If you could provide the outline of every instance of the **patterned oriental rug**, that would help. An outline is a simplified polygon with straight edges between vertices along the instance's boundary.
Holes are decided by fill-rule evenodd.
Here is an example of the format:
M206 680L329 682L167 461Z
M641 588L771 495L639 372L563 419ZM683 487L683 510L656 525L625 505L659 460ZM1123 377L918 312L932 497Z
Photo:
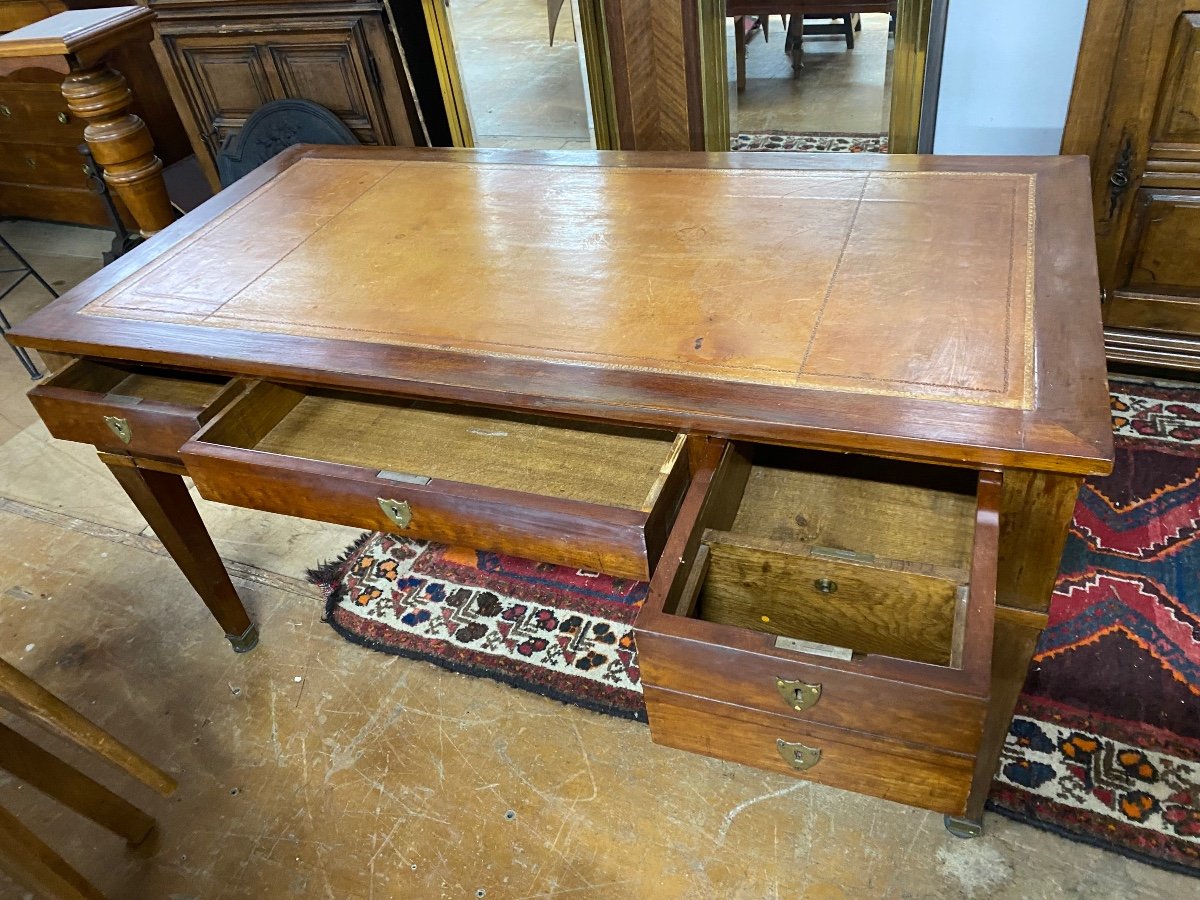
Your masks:
M888 136L884 134L847 134L816 132L806 133L775 131L762 133L741 133L731 138L731 149L737 151L856 152L886 153L888 149Z
M1080 495L1050 614L1014 719L989 807L1003 815L1161 867L1200 877L1200 539L1200 389L1167 388L1116 380L1111 387L1117 461L1113 476L1088 482ZM645 583L504 556L380 534L366 534L339 559L309 574L327 597L326 619L344 638L364 646L488 678L603 713L645 721L632 623L646 592Z

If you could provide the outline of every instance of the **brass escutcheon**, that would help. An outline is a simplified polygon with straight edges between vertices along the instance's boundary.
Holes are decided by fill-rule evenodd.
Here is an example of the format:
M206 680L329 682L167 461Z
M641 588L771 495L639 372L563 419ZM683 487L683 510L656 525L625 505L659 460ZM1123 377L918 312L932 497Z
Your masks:
M412 512L409 502L380 498L376 498L381 509L391 522L401 529L407 528L411 520Z
M777 677L776 684L777 690L786 704L795 711L803 711L816 705L821 696L822 690L822 684L811 684L798 680L788 680Z
M776 746L781 757L795 769L803 771L810 769L818 763L821 757L821 750L817 748L812 748L800 743L790 743L778 738Z
M132 434L131 427L125 418L113 416L104 416L105 425L124 443L128 445L131 441Z

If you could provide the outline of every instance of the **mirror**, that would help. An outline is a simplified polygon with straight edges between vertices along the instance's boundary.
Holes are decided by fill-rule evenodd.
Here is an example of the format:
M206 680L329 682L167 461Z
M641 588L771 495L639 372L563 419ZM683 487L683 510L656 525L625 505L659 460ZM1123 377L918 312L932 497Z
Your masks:
M725 0L724 41L728 123L731 149L868 152L916 152L932 0Z
M583 35L578 0L423 0L431 35L438 35L434 51L443 53L438 76L453 87L443 94L455 100L457 124L455 143L460 146L530 149L591 149L597 146L588 93Z

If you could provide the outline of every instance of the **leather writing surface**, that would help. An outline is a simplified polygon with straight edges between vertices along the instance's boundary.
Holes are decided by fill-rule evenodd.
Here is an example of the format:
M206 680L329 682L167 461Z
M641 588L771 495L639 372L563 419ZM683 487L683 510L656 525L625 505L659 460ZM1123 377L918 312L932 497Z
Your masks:
M305 158L131 277L84 307L83 314L460 351L787 386L944 400L997 407L1031 407L1034 175L1017 173L653 168Z

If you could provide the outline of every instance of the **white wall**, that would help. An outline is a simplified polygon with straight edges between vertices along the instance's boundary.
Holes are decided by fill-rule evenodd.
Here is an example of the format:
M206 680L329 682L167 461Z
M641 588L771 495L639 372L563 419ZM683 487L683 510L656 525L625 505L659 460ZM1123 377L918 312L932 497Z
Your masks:
M1087 0L949 0L948 13L933 150L940 154L1058 154L1077 59Z

